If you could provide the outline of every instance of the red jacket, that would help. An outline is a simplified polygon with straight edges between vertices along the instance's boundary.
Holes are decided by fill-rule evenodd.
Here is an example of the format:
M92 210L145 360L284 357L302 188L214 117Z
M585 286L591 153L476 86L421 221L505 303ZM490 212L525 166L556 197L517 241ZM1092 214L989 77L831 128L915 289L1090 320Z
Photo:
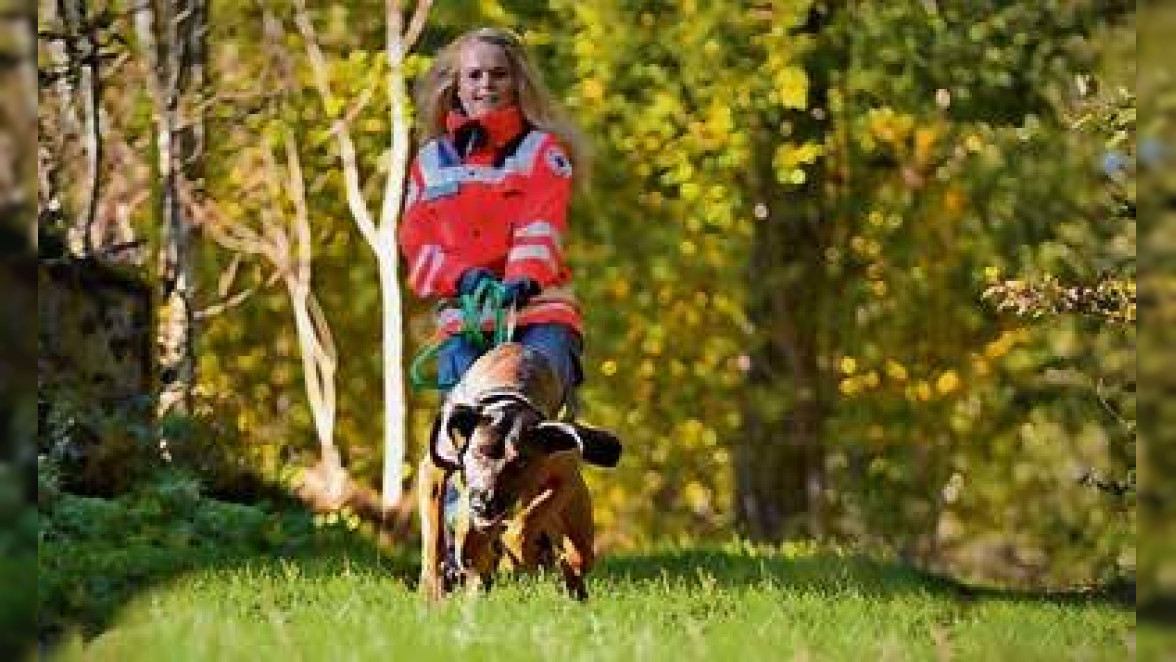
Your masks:
M421 297L447 297L438 313L438 329L447 336L459 331L463 320L455 300L458 280L468 268L487 267L499 278L526 277L538 282L543 291L517 313L516 325L551 322L564 323L581 333L582 323L579 308L568 285L570 277L562 252L573 171L565 150L550 133L527 129L519 110L513 107L492 112L478 119L484 137L464 159L458 154L457 137L473 128L463 114L450 113L447 132L422 146L411 167L404 218L398 239L407 262L409 287ZM502 161L501 154L512 153Z

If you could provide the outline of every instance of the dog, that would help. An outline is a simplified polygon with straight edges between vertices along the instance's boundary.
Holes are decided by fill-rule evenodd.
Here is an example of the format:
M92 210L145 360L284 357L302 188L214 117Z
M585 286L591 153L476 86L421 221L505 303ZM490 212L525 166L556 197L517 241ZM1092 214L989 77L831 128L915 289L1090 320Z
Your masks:
M580 472L582 462L613 468L619 460L622 445L615 435L604 430L554 419L564 401L564 387L542 354L515 342L496 346L474 363L446 400L430 434L429 453L419 462L418 491L422 546L422 563L419 591L432 602L440 599L458 582L473 590L489 590L495 573L502 564L525 572L559 566L569 593L581 601L588 598L585 577L595 561L591 496ZM457 472L464 481L464 515L457 523L452 555L457 567L448 567L449 553L444 515L446 483Z

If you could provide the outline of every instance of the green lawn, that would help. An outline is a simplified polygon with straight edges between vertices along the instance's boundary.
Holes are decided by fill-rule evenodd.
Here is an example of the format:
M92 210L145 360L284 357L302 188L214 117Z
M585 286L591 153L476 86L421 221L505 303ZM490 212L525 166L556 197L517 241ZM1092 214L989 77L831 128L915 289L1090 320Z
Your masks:
M457 597L436 608L426 607L412 591L413 560L387 560L365 551L333 552L287 559L257 557L238 563L218 563L195 568L138 592L113 613L108 624L86 642L76 630L59 637L55 660L556 660L732 660L736 662L774 660L1127 660L1135 649L1135 610L1087 598L1054 598L969 590L901 567L828 552L761 552L733 547L607 557L591 579L592 600L584 606L565 598L554 578L512 578L500 581L491 595Z

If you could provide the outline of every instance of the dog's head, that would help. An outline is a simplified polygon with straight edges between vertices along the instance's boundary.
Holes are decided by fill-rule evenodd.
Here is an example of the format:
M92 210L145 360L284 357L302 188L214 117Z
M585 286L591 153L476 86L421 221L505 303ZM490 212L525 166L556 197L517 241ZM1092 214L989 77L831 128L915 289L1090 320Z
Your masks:
M606 431L578 424L546 420L542 413L524 394L507 389L486 394L471 404L453 404L447 407L434 433L431 447L434 463L462 472L467 489L470 523L475 529L484 530L500 524L518 496L518 488L528 466L538 458L554 452L577 451L589 463L609 467L616 466L622 447L617 437Z

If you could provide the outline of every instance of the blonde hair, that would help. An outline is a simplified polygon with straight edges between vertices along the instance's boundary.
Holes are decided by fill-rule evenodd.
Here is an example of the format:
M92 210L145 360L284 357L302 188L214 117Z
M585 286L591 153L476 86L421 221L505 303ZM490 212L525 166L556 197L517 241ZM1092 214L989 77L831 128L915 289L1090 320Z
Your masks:
M517 103L524 117L534 128L554 134L568 151L579 183L584 184L589 180L591 169L590 153L582 134L544 84L541 74L531 61L519 36L511 31L492 27L483 27L466 32L441 50L434 59L430 68L416 83L415 98L420 138L422 142L446 133L446 113L457 106L457 85L461 50L472 41L480 41L501 47L510 64L517 87Z

